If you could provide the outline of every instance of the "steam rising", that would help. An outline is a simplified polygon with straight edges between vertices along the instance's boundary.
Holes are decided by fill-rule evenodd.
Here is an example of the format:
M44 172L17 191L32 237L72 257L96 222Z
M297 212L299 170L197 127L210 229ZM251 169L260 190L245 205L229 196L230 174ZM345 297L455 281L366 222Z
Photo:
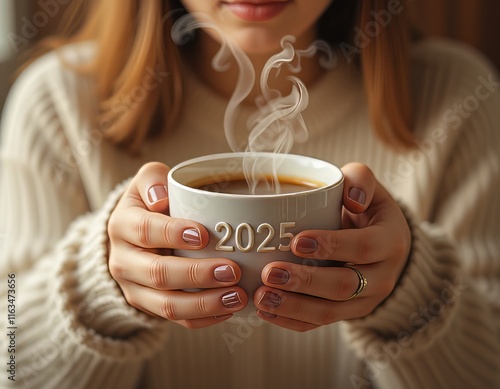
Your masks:
M290 94L284 96L277 90L270 88L268 82L274 69L277 77L282 69L286 68L295 75L301 71L301 57L313 57L319 51L323 51L325 55L321 59L320 64L327 69L336 65L330 47L325 42L316 41L307 50L296 50L293 45L296 41L293 36L285 36L281 42L281 51L270 58L265 65L260 78L260 87L262 95L256 100L257 110L248 120L249 135L246 147L247 156L243 164L245 176L250 188L254 192L261 178L262 167L270 162L254 156L255 152L269 152L283 154L289 153L295 142L304 143L308 138L308 132L302 114L309 104L309 96L306 86L298 77L292 76L287 77L292 86ZM212 60L212 65L215 70L222 72L228 69L230 57L234 58L239 68L239 74L235 90L227 106L224 117L224 129L227 141L232 151L241 151L237 142L235 125L239 106L247 98L255 83L256 78L254 68L248 56L211 21L203 14L191 13L183 16L174 23L172 30L172 39L178 44L184 44L196 29L213 29L220 37L221 47ZM281 161L276 158L273 163L273 179L266 183L271 191L279 193L280 189L276 173Z

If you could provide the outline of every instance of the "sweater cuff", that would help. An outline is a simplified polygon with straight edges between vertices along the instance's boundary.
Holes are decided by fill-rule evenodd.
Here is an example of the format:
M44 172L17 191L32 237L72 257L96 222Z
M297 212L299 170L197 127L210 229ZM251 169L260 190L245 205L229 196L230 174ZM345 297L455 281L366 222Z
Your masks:
M149 355L161 345L166 336L167 321L150 316L135 309L127 303L119 287L108 271L107 226L110 215L131 181L127 180L115 188L102 208L96 213L85 215L74 222L62 243L63 259L55 277L59 281L57 295L63 296L63 316L54 320L66 321L70 331L76 333L83 343L92 348L99 348L101 352L117 354L113 357L125 357L125 346L138 357Z
M421 348L428 340L426 328L432 326L434 336L437 332L446 330L445 325L456 312L456 301L465 288L459 277L459 267L455 252L447 237L439 230L426 222L415 224L408 212L402 209L410 227L412 235L412 249L405 269L393 293L371 314L363 318L347 321L343 325L350 342L361 358L374 359L378 358L389 345L398 344L413 345L416 337L423 337L417 342Z

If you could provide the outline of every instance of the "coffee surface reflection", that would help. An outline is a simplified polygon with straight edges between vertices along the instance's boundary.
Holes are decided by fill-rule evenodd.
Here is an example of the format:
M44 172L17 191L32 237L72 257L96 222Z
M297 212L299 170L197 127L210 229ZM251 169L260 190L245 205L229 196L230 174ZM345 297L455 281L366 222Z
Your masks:
M211 192L231 194L250 195L263 195L282 194L302 192L323 187L326 183L305 178L295 177L278 176L278 186L271 176L261 177L254 189L250 188L244 177L234 177L229 180L218 179L218 180L211 179L204 182L195 182L188 185L193 188Z

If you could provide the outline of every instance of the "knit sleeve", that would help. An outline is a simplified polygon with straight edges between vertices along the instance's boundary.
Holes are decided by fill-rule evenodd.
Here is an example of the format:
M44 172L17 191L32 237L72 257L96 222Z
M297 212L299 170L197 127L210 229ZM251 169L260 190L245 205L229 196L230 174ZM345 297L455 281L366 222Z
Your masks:
M140 313L127 304L107 269L107 221L128 182L116 187L101 209L90 212L85 189L76 166L71 163L71 153L62 124L71 118L60 116L72 111L63 109L66 99L63 85L57 81L62 69L54 55L37 61L16 81L8 100L1 127L2 137L0 160L0 218L1 222L0 265L2 283L1 312L8 312L7 300L12 313L7 324L12 332L11 347L1 347L4 372L1 385L29 388L102 388L108 387L135 388L140 376L144 360L151 356L164 342L166 334L166 322ZM13 379L5 379L5 361L13 362L11 373L6 373ZM7 288L8 279L16 281Z
M471 74L455 80L457 100L456 109L443 113L447 116L449 149L430 220L419 222L407 213L407 218L412 230L413 246L407 268L393 294L372 314L364 318L345 323L343 328L358 354L368 364L364 374L349 377L355 387L363 387L374 381L377 387L392 388L434 388L438 387L469 388L499 387L500 379L500 261L500 198L497 191L500 187L500 79L493 69L480 61L451 53L452 57ZM460 103L475 109L460 112Z

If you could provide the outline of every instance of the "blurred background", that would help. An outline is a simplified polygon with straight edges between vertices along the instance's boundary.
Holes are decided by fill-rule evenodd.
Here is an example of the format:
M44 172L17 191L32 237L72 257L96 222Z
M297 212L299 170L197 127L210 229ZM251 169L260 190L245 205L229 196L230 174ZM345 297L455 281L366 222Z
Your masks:
M496 66L500 69L500 24L498 20L500 13L500 0L401 0L402 4L408 7L415 27L425 35L443 36L463 41L477 48L490 58ZM0 0L0 113L12 79L12 75L19 64L20 60L17 54L40 39L55 31L67 6L73 0Z

